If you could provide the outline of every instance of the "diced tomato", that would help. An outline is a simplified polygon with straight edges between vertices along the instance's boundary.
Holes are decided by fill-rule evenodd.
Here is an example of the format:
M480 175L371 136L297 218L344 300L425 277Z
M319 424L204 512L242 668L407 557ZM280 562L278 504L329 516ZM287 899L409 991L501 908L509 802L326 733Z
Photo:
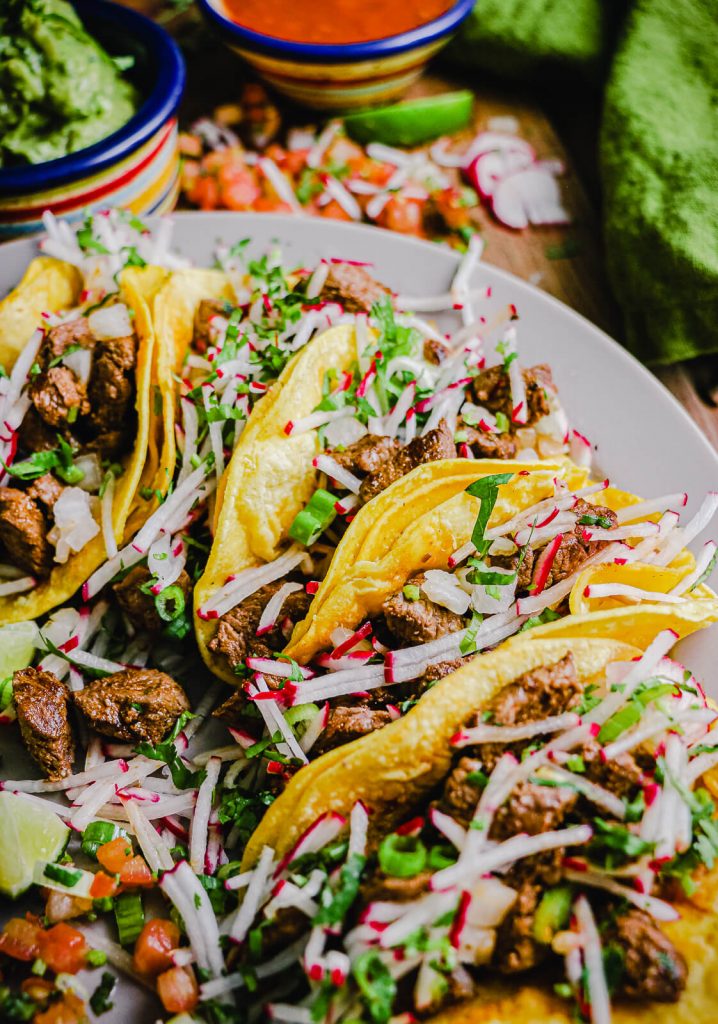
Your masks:
M260 196L253 205L253 209L258 212L292 212L291 208L289 204L272 196Z
M187 133L179 133L179 148L180 152L183 156L200 157L202 154L202 140L197 136Z
M181 171L181 179L182 187L186 192L191 188L198 177L200 173L200 165L198 161L186 159L182 162Z
M120 836L98 847L97 858L102 867L111 874L118 874L127 863L132 859L134 852L131 840Z
M169 953L179 945L180 933L175 923L171 920L155 918L146 922L136 942L134 953L134 964L137 971L143 975L156 976L172 967L172 960Z
M381 187L385 186L396 171L396 167L388 163L383 163L371 160L367 160L361 175L371 183Z
M84 1024L88 1018L83 1001L74 992L66 992L60 1002L55 1002L46 1010L35 1015L33 1019L34 1024Z
M15 959L28 962L36 959L39 955L41 927L36 923L22 918L11 918L5 925L0 936L0 951Z
M204 210L213 210L218 206L219 200L219 186L216 178L208 174L200 174L194 182L188 195L189 200Z
M394 196L386 204L378 219L378 223L384 227L397 232L415 235L421 235L423 231L422 207L419 201Z
M307 148L288 151L285 155L283 162L283 169L293 176L298 176L306 165L306 161L309 151Z
M119 880L123 887L147 886L151 886L155 884L155 880L148 866L142 857L138 855L130 859L121 870L119 873Z
M119 885L116 877L109 875L102 871L98 871L95 876L90 888L90 894L94 900L112 896L117 892Z
M250 209L261 193L256 181L251 172L246 170L233 170L231 174L220 173L222 203L229 209L238 210Z
M84 935L78 930L64 922L60 922L49 929L41 932L39 937L40 957L54 973L66 973L75 974L85 966L85 957L88 947Z
M321 214L324 217L346 221L352 221L351 217L338 202L332 200L324 206L320 208Z
M157 988L160 999L165 1009L169 1012L175 1013L190 1012L197 1006L199 999L198 985L194 973L191 968L174 967L158 976L157 981Z

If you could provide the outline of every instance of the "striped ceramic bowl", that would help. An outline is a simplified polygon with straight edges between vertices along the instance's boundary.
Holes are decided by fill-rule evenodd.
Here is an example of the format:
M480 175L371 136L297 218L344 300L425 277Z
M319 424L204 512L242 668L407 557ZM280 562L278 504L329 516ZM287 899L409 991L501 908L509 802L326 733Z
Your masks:
M217 28L226 44L254 67L269 84L302 105L323 110L348 110L385 103L399 97L422 72L429 59L443 47L474 7L475 0L456 0L443 15L408 32L368 42L334 45L290 42L254 32L239 25L226 14L222 0L197 0L207 19Z
M185 82L184 62L179 49L166 32L147 18L115 3L93 0L73 0L87 30L110 52L135 56L134 78L145 100L138 111L124 127L97 143L73 154L37 165L0 169L0 240L40 230L42 213L47 209L71 220L82 217L85 211L113 206L124 206L139 215L166 212L174 206L179 188L179 165L176 112Z

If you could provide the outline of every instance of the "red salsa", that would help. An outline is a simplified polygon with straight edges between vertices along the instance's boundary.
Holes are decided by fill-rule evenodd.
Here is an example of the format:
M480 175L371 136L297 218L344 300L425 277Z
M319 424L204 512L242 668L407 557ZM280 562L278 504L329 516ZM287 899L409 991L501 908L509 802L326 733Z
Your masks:
M318 4L313 0L224 0L225 11L238 24L253 31L276 38L295 42L319 44L343 44L369 41L384 38L408 31L433 20L447 11L452 5L453 0L403 0L399 3L382 0L328 0Z

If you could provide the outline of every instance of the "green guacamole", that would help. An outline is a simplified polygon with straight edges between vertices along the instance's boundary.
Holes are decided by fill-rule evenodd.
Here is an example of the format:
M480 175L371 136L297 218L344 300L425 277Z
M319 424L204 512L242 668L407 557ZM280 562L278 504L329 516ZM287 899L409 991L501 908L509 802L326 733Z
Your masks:
M123 78L123 71L132 63L131 59L111 58L85 30L73 7L65 0L0 0L0 166L45 162L82 149L108 136L126 123L138 109L139 97L134 85Z

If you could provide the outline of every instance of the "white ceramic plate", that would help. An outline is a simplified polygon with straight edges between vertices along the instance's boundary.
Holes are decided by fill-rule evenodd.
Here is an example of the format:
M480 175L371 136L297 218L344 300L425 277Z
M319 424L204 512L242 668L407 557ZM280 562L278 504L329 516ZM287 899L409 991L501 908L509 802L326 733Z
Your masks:
M519 311L519 349L522 363L549 362L570 422L596 445L596 464L617 485L647 497L684 490L690 494L686 515L690 515L710 489L718 489L718 455L683 409L654 376L608 336L568 307L510 274L482 263L475 272L476 286L489 285L500 304L513 302ZM281 245L285 265L312 265L325 256L372 262L374 275L398 292L417 296L446 292L460 257L447 248L374 228L321 220L269 214L187 213L174 216L173 246L197 265L211 265L218 242L232 243L250 237L249 254L262 255L274 244ZM694 635L680 646L680 655L718 697L718 685L710 678L718 657L718 627ZM103 1024L150 1024L158 1015L158 1005L123 986L112 1012L102 1016ZM0 296L16 284L36 250L33 240L22 240L0 247Z

